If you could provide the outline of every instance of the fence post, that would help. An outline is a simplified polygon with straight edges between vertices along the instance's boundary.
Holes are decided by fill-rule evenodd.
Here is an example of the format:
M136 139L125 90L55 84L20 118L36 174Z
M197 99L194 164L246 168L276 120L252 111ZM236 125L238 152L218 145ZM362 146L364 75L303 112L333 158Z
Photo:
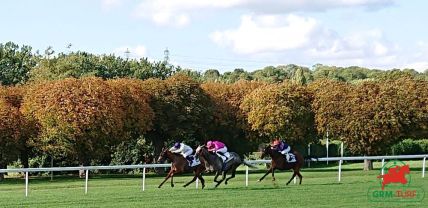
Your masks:
M341 170L342 160L339 161L339 165L338 178L338 182L342 181L341 180Z
M381 171L381 175L384 175L384 167L385 159L382 159L382 164ZM382 180L383 180L383 179L382 178Z
M422 176L423 179L425 177L425 173L426 161L426 157L424 157L423 160Z
M248 187L248 170L249 170L248 166L246 166L246 187Z
M28 197L28 179L29 175L28 177L28 172L25 172L25 196Z
M199 179L197 177L196 179L196 189L198 189L198 183Z
M308 144L308 156L310 156L310 151L311 153L310 149L311 151L310 146L310 144ZM309 157L308 166L309 168L310 166L311 160Z
M85 176L85 194L87 194L88 190L88 181L89 169L86 169Z
M297 181L297 177L299 176L295 176L294 179L294 183L295 185Z
M145 191L145 179L146 169L144 166L143 170L143 174L142 185L142 191Z
M327 128L327 132L326 145L326 158L328 159L329 151L329 137L328 139L329 133ZM326 161L327 164L327 166L329 161L328 160Z

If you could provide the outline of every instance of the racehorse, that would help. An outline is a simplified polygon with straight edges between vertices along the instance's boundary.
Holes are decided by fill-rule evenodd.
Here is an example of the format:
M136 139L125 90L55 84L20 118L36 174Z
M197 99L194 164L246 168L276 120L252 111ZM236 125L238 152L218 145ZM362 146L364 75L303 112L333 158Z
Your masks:
M262 158L263 158L268 155L270 155L271 159L271 165L267 172L258 180L259 182L263 180L269 173L272 173L272 181L275 181L274 172L276 169L281 170L287 170L291 169L294 171L293 175L286 185L287 185L293 180L296 175L298 176L300 180L299 184L301 184L303 176L300 173L300 169L303 167L304 163L304 159L302 155L298 152L296 151L291 152L296 156L296 162L290 163L286 162L285 156L276 150L272 149L272 147L268 145L263 151L261 157Z
M233 178L235 177L237 167L241 165L242 164L246 165L250 167L255 167L254 165L250 164L244 160L242 160L240 156L236 153L232 152L229 152L230 156L232 157L227 163L223 163L223 161L218 155L214 153L210 153L205 145L198 146L196 150L196 155L198 155L202 163L205 163L205 166L211 166L214 170L216 173L214 180L217 184L214 186L217 187L224 181L227 186L228 181ZM231 171L231 176L227 178L226 179L226 174ZM222 174L222 178L218 181L217 179L220 174Z
M204 181L202 174L205 170L205 164L201 162L201 163L195 166L191 167L189 165L187 159L186 159L180 154L172 153L168 148L164 147L158 159L158 162L162 162L167 158L172 161L172 164L171 169L167 175L164 180L158 187L159 189L170 177L171 179L171 187L174 187L173 180L173 176L177 174L194 171L194 176L192 180L185 184L183 187L187 187L190 184L194 182L198 178L201 182L202 186L202 190L205 186Z

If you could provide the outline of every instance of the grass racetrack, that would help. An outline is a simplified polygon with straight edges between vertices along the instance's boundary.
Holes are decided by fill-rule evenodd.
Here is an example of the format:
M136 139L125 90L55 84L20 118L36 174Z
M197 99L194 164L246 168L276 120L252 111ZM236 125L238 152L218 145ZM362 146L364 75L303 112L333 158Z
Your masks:
M25 197L24 178L7 178L0 183L0 207L135 207L248 207L396 207L426 207L428 203L428 196L420 202L369 202L367 193L370 186L380 186L379 181L376 177L379 173L380 163L374 163L375 171L361 171L362 163L342 164L342 181L337 183L337 162L327 167L311 168L302 169L303 181L302 185L292 183L288 186L284 185L292 175L291 171L283 172L276 172L276 181L272 183L270 174L261 182L257 182L264 172L257 170L250 170L249 186L245 188L245 172L240 170L235 179L230 180L228 185L221 184L218 189L213 188L213 175L205 176L206 182L206 188L201 190L200 182L197 190L194 183L186 188L181 187L184 183L190 180L193 176L187 176L174 177L175 187L171 189L170 182L165 183L161 189L156 188L164 178L151 175L146 176L146 191L141 190L142 177L137 175L90 175L89 182L88 194L84 195L84 179L68 176L56 176L52 182L50 178L38 177L30 178L29 187L29 196ZM411 169L411 185L422 187L428 195L428 178L421 178L422 161L409 161Z

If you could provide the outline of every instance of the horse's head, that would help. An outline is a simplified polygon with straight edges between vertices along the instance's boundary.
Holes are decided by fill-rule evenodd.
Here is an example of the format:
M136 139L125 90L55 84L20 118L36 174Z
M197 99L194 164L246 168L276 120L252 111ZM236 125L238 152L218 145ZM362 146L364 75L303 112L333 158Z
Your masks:
M195 151L196 155L201 156L206 150L207 152L207 149L205 145L199 145L196 149Z
M157 162L160 163L161 163L166 160L167 156L167 152L169 151L167 147L164 147L161 152L158 158Z
M271 146L269 145L268 145L260 151L262 152L261 157L262 159L269 155L270 155L270 154L272 150Z

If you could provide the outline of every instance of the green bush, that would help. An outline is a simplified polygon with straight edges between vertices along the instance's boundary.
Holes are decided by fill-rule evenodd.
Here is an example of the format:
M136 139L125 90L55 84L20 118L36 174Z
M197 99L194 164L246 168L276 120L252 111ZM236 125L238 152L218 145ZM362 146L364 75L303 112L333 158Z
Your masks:
M390 152L393 155L409 155L420 154L424 154L428 153L428 139L418 140L408 139L406 139L396 144L391 147Z

